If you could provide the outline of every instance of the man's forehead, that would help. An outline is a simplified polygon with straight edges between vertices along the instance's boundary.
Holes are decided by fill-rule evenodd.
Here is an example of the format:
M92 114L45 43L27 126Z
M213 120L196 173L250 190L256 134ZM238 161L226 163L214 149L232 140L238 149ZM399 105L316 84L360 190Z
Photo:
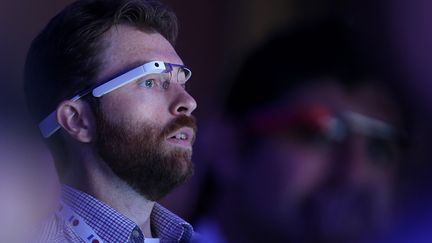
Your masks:
M133 68L146 62L158 60L161 61L178 64L183 64L183 63L171 44L160 34L156 32L143 31L131 26L123 25L117 25L107 32L104 38L105 46L103 53L101 53L102 63L103 67L99 76L102 79L118 72L122 72L124 69Z

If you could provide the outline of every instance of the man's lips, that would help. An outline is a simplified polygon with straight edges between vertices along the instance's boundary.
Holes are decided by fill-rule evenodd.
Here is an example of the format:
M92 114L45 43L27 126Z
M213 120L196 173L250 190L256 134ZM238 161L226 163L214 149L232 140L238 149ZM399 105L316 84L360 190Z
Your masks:
M192 128L188 127L183 127L174 132L167 137L167 140L171 143L182 146L191 147L194 139L194 131Z

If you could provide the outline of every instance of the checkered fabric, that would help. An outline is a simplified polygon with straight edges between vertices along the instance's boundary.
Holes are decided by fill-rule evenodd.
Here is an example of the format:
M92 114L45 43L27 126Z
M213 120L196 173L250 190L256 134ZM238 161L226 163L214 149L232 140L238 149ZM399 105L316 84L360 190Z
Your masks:
M63 187L63 201L73 209L75 213L82 217L87 223L105 243L141 243L145 242L143 233L135 223L104 203L85 193L65 185ZM191 242L194 233L191 225L160 205L156 203L151 214L150 220L152 229L155 234L155 237L160 238L160 243L180 243ZM65 220L55 216L44 228L42 240L37 242L54 242L58 243L69 242L80 243L84 242L72 229L71 225Z

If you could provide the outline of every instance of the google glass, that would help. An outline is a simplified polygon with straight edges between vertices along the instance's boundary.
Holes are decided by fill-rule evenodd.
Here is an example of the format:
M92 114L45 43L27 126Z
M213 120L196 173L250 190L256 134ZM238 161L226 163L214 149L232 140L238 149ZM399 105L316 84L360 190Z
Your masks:
M162 61L153 61L144 64L133 69L115 78L103 83L84 90L71 98L70 101L76 101L85 96L91 93L95 97L99 98L106 94L145 76L150 75L154 75L156 76L150 78L166 89L166 81L170 82L173 77L173 72L175 72L175 78L178 83L183 84L191 78L192 71L183 65L167 63ZM39 128L44 138L49 137L61 128L61 127L57 120L57 112L55 110L39 123Z

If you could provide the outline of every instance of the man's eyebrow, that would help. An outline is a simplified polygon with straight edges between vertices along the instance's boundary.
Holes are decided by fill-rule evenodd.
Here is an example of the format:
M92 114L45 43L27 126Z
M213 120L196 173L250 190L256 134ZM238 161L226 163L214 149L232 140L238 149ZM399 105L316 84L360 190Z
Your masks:
M153 59L151 60L145 59L147 60L141 60L135 61L122 68L121 70L112 75L111 75L110 79L112 79L121 75L133 69L150 62L156 61L160 61L162 60L157 60ZM184 66L184 64L182 63L178 64L174 63L174 64L182 66ZM163 61L161 62L168 63L164 61Z

